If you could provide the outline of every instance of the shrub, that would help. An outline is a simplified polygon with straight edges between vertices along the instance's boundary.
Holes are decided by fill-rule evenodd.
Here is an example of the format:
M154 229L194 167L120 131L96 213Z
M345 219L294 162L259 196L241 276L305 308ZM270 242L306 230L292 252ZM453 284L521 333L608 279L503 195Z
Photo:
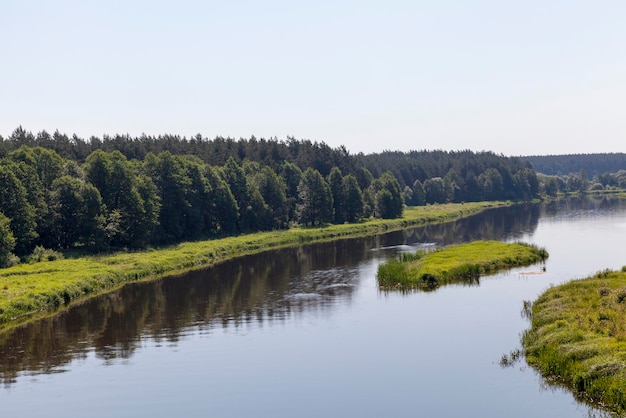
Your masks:
M60 260L64 258L62 253L55 251L51 249L47 249L42 246L36 246L31 255L28 259L30 263L35 263L45 261L49 261Z
M21 260L20 259L19 257L12 253L10 253L7 258L3 267L7 267L7 268L15 266L19 264Z
M435 275L428 273L423 273L421 277L422 282L428 287L436 287L439 285L439 281Z

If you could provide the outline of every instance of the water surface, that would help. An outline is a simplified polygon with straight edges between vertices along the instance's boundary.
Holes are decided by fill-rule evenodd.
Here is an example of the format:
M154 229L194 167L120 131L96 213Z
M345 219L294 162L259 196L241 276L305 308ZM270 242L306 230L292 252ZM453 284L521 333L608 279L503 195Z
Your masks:
M577 401L568 391L548 386L522 361L503 368L499 359L519 347L520 334L529 324L520 314L523 300L533 300L548 286L626 264L622 243L626 225L626 204L620 201L579 199L565 202L498 209L461 221L371 237L269 252L228 262L210 269L148 283L135 284L82 304L62 314L0 336L0 416L92 417L181 416L224 417L381 417L578 417L599 416L603 413ZM401 252L479 239L521 240L545 247L550 253L545 273L536 265L482 278L476 286L454 285L426 293L380 292L374 276L379 263Z

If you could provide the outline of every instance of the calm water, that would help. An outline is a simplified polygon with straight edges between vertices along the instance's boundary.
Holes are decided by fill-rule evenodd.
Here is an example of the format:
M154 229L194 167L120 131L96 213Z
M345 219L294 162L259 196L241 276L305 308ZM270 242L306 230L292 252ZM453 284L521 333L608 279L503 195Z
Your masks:
M523 300L534 300L547 286L626 264L623 240L626 229L626 202L605 200L576 200L568 202L500 209L462 221L368 238L269 252L178 277L134 285L76 307L61 315L0 336L0 417L352 417L584 417L605 415L575 400L568 391L547 386L523 360L510 367L500 366L501 357L520 347L519 336L529 324L520 314ZM522 240L544 246L551 255L542 274L539 264L480 279L478 286L447 286L430 293L383 293L378 290L375 278L377 264L401 252L476 239Z

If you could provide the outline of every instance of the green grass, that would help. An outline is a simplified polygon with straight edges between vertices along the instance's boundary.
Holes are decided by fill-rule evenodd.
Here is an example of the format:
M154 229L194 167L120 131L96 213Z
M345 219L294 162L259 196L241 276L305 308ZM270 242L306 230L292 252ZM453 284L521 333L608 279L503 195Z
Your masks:
M480 202L476 203L437 205L407 208L402 218L387 220L378 219L355 224L332 225L315 228L293 228L289 230L257 233L198 242L189 242L162 249L139 252L69 258L32 264L24 264L0 270L0 328L7 328L44 315L48 315L75 302L119 287L128 282L153 279L158 277L206 267L236 257L282 247L354 237L365 236L422 225L449 221L474 214L487 209L511 204L506 202Z
M387 289L432 289L442 285L458 282L472 282L477 280L481 275L495 272L502 269L531 264L545 260L548 255L546 251L533 245L521 243L508 244L496 241L476 241L471 243L452 246L430 252L419 251L415 254L402 255L398 258L387 261L379 266L377 276L380 286Z
M527 362L538 370L548 381L569 387L578 397L602 406L621 415L626 414L626 266L620 271L602 271L589 278L573 281L548 289L532 304L531 327L524 334L522 340Z

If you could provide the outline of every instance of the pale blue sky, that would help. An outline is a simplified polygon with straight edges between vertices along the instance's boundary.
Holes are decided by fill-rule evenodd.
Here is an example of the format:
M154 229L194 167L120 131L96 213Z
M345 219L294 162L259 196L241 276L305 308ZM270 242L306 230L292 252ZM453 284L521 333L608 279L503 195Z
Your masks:
M0 0L0 135L6 137L19 125L30 131L74 133L84 138L119 133L134 135L173 133L187 136L274 137L322 140L331 146L345 145L351 153L388 150L488 150L507 155L613 152L626 152L626 1L490 1L278 1L140 1Z

